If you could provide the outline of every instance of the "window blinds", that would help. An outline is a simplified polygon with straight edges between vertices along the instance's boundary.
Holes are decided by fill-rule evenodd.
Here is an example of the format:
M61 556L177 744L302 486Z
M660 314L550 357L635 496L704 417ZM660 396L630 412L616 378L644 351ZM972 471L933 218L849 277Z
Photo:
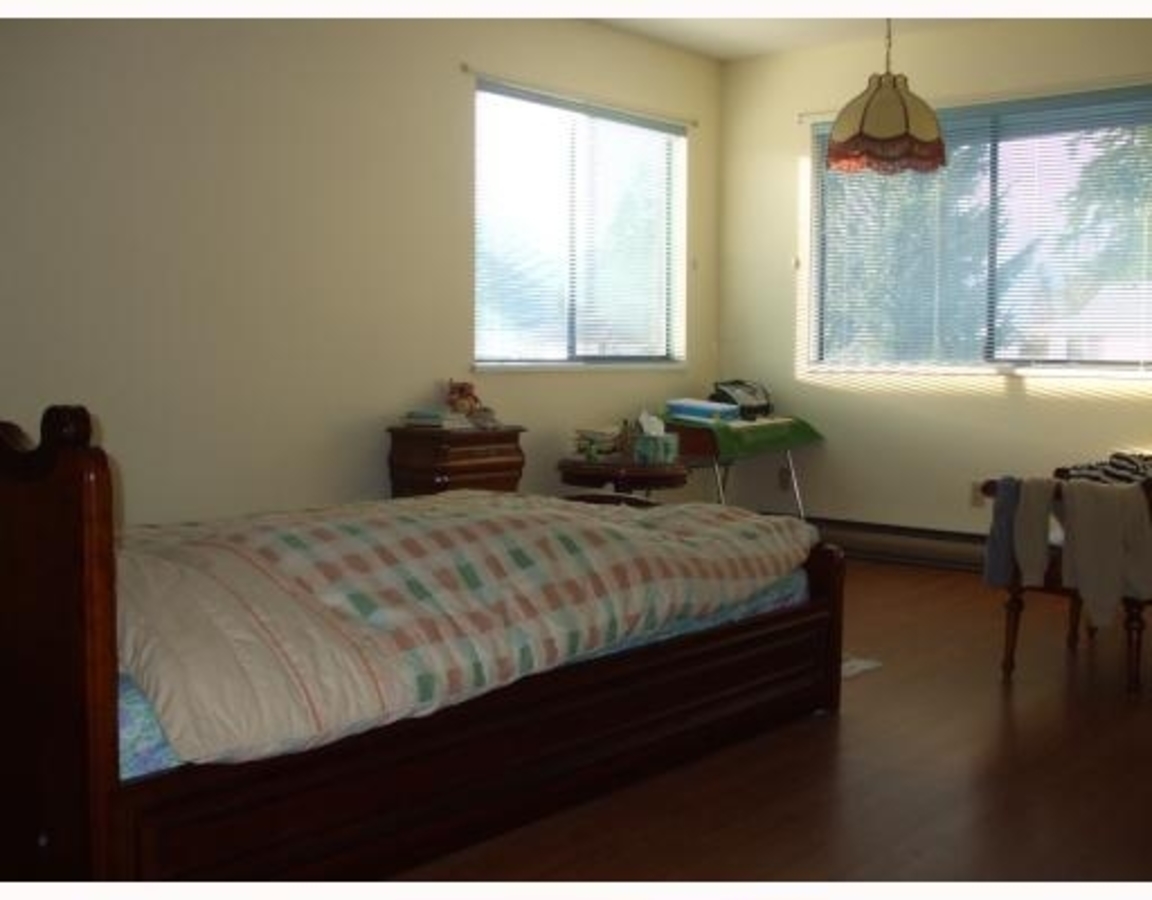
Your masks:
M481 80L476 95L475 289L476 293L475 357L478 362L556 362L666 360L683 358L686 139L683 127Z
M1152 90L1143 87L941 111L949 166L931 175L836 174L821 170L815 174L815 360L839 366L945 366L983 364L1149 367L1152 354ZM814 156L822 160L827 141L827 125L814 128Z

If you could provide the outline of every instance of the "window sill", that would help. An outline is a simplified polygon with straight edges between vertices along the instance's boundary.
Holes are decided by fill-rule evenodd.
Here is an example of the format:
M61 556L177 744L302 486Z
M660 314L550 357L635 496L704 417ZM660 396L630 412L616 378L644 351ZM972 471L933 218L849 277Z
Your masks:
M857 377L904 377L921 379L927 377L992 377L1030 379L1071 379L1076 378L1130 380L1145 381L1152 380L1152 369L1125 368L1101 366L1023 365L1005 363L985 366L958 366L952 367L920 365L898 366L863 366L809 365L804 371L808 376L819 377L850 376Z
M555 372L573 373L592 372L634 373L644 371L684 371L688 368L687 360L681 361L609 362L601 363L571 362L539 363L474 362L471 367L472 372L490 374L509 374Z

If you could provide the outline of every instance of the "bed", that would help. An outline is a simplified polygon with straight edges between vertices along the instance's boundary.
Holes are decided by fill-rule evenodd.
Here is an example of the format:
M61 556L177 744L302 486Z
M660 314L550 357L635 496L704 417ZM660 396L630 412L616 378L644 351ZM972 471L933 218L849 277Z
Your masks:
M841 551L814 538L789 575L788 603L717 608L698 625L666 628L654 638L591 641L542 668L485 680L485 690L377 721L354 711L324 736L297 735L291 748L275 751L259 739L192 760L178 754L135 772L124 770L125 687L147 695L143 705L160 714L169 682L126 666L122 656L149 657L156 643L125 641L139 580L128 550L173 541L173 531L115 530L109 459L93 442L91 417L82 406L53 406L43 413L38 444L12 423L0 422L0 656L9 723L19 723L20 739L3 741L2 758L9 781L3 825L3 875L9 879L192 879L382 877L721 745L810 714L838 709L844 564ZM679 516L681 511L581 504L555 498L478 498L474 501L495 516L507 504L519 519L556 514L589 530L602 518L619 532L634 525L627 516ZM176 537L207 547L236 532L234 524L176 527ZM407 501L384 501L325 510L324 516L375 520ZM322 615L348 623L357 616L336 601ZM466 499L445 497L431 505L447 516ZM775 580L755 590L753 599L781 593ZM771 518L746 516L745 530L766 527ZM546 589L534 598L529 584L523 602L555 600ZM182 639L183 623L159 642ZM184 716L196 726L204 709ZM513 658L526 658L523 640Z

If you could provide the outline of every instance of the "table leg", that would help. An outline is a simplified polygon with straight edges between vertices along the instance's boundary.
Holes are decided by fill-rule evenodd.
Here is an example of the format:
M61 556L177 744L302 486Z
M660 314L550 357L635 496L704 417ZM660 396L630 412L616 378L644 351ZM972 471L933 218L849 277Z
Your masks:
M726 487L728 470L728 466L723 466L723 474L721 471L721 466L718 459L714 457L712 461L712 465L716 490L717 502L722 505L726 505Z
M1018 638L1021 616L1024 606L1024 592L1018 580L1014 579L1009 588L1009 594L1005 604L1006 618L1004 651L1001 666L1003 682L1011 681L1015 663L1015 651Z
M1067 631L1066 643L1068 650L1073 653L1077 651L1079 642L1080 624L1082 616L1083 600L1078 590L1074 591L1070 599L1068 633Z
M1142 639L1145 624L1143 618L1143 602L1132 598L1123 598L1125 612L1124 623L1126 639L1127 690L1135 694L1141 690L1141 661Z
M807 518L802 501L798 479L791 452L790 450L784 450L792 489L799 517L802 519Z

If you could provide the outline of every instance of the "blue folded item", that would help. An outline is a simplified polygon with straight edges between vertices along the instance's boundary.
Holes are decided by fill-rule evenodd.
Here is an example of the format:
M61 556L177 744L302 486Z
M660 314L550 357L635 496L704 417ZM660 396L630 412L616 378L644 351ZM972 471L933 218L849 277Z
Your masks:
M121 781L180 766L181 761L169 744L152 707L131 676L122 672L118 679L120 744L119 751Z
M1003 476L997 479L992 518L984 554L984 581L991 586L1006 587L1012 583L1016 565L1015 546L1013 530L1016 510L1020 493L1020 479L1009 476Z
M740 418L740 407L734 404L687 398L681 398L666 401L665 407L667 415L674 417L679 416L719 420L736 420Z

